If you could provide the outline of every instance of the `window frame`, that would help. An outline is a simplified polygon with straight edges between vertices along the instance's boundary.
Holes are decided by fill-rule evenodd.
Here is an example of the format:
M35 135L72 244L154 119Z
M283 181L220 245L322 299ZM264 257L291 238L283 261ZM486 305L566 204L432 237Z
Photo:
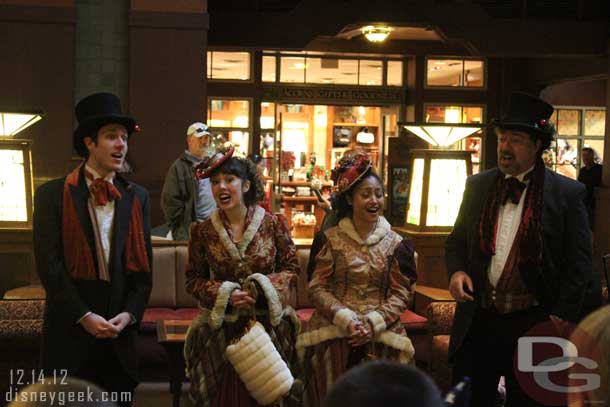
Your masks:
M216 96L208 96L206 106L206 126L209 120L212 120L211 113L211 100L234 101L248 101L248 127L215 126L208 126L211 132L223 132L239 131L248 133L248 148L246 154L247 155L252 152L253 135L254 122L253 124L253 108L254 98L250 97L238 97Z
M606 111L606 108L599 106L584 106L562 105L558 105L554 107L554 112L555 120L551 122L555 127L556 132L550 146L554 148L555 155L557 153L558 145L558 139L567 140L576 140L577 144L576 147L577 151L576 160L576 180L583 165L581 152L586 140L597 140L604 141L604 149L605 147L605 136L594 136L585 134L585 111ZM579 119L578 126L579 130L578 134L560 134L557 119L561 110L577 110ZM558 172L558 167L567 165L569 164L558 164L555 156L554 158L552 166L546 166L556 172ZM605 126L609 125L606 121ZM607 160L605 156L603 160Z
M386 57L380 56L378 57L366 55L361 56L329 54L312 54L295 52L283 51L272 52L263 50L262 57L274 56L276 59L276 75L275 82L262 81L262 71L260 81L267 85L273 85L326 86L349 87L380 88L385 87L398 88L402 88L406 87L405 82L407 67L407 56ZM307 58L346 60L354 60L358 61L357 79L355 84L314 83L307 81ZM304 59L303 82L285 82L281 81L282 67L282 57L295 57ZM381 62L382 67L381 84L377 85L371 85L361 84L360 72L361 70L360 63L370 61ZM402 65L401 85L387 85L387 77L388 61L400 62Z
M424 73L423 83L424 89L443 90L486 91L488 88L488 62L486 58L479 58L459 56L450 56L444 55L440 56L436 55L427 55L424 60ZM465 86L429 85L428 82L428 64L430 60L461 60L463 65L467 61L478 61L482 62L483 66L482 68L483 82L482 86ZM462 74L464 69L462 66Z
M254 75L254 62L255 56L253 51L246 49L206 49L206 62L205 66L206 70L205 77L207 81L222 83L220 82L235 83L254 83L255 80ZM249 63L248 67L249 73L249 79L245 80L241 79L234 79L224 78L216 79L212 77L208 76L207 72L208 64L213 62L208 57L208 53L212 54L215 52L238 53L249 53ZM211 67L209 72L212 72L213 67Z

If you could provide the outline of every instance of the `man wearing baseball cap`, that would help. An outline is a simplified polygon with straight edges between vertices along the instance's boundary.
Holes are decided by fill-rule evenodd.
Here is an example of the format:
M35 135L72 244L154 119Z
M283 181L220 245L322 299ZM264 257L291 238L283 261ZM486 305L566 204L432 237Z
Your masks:
M209 156L211 151L211 134L207 126L200 122L195 122L188 127L186 136L187 148L170 167L166 176L161 197L161 205L166 221L169 225L174 240L188 240L189 225L195 221L202 221L208 218L217 207L212 195L209 179L196 180L193 167L201 162L203 158Z

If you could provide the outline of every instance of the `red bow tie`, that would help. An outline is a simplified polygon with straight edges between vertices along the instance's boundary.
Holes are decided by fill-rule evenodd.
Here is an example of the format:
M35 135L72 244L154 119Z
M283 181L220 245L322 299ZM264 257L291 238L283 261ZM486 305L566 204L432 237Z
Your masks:
M94 179L89 187L89 189L94 198L94 204L97 206L104 206L108 203L120 198L121 195L117 188L111 183L107 181L102 178ZM92 177L91 175L86 173L86 176L91 179Z
M504 187L502 193L502 205L506 204L506 203L509 198L513 204L518 204L521 198L523 192L526 187L526 184L520 181L516 177L511 177L506 179L504 183Z

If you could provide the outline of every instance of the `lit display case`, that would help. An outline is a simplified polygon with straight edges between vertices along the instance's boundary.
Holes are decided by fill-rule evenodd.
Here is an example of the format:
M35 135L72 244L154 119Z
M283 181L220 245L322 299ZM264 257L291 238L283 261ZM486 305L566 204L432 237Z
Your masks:
M412 150L413 161L408 204L406 218L406 228L411 230L424 232L428 231L433 232L450 231L453 227L460 206L467 176L472 174L471 154L467 151L445 150Z

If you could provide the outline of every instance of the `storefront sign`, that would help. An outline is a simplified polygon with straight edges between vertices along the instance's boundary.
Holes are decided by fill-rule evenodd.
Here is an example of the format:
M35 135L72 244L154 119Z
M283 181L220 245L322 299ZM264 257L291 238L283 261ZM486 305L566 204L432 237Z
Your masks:
M326 104L331 104L339 102L358 104L401 104L403 99L402 89L393 89L383 88L379 89L345 88L298 87L268 87L264 89L263 100L272 100L280 102L300 102Z

